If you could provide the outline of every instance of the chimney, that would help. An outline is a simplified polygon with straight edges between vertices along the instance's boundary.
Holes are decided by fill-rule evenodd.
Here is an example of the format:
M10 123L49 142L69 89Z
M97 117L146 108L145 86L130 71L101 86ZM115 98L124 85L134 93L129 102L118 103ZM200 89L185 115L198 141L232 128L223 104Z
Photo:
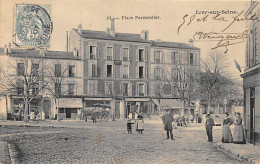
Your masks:
M4 54L8 54L8 50L7 45L5 45L4 50Z
M11 53L11 43L9 43L8 46L8 53Z
M107 28L106 33L108 36L110 34L110 30L111 29Z
M45 52L44 48L40 48L39 52L39 56L45 56Z
M74 48L73 55L74 57L78 57L78 52L76 48Z
M193 46L193 40L191 38L188 43L190 46Z
M149 40L149 30L146 30L145 33L145 39L148 40Z
M114 37L115 37L115 18L113 18L112 20L111 18L111 22L110 35Z
M78 32L81 36L82 34L82 24L79 24L78 28Z
M67 35L67 39L66 48L67 53L69 49L69 40L68 31L66 31Z
M146 34L145 30L142 30L141 33L141 38L145 39L145 32Z

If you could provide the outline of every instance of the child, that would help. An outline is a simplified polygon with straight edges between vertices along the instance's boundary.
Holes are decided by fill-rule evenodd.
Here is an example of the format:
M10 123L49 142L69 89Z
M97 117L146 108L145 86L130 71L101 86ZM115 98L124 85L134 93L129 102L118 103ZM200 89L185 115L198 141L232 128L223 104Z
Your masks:
M127 128L128 134L131 133L132 135L132 124L135 124L133 123L132 123L130 119L129 118L128 116L127 124Z

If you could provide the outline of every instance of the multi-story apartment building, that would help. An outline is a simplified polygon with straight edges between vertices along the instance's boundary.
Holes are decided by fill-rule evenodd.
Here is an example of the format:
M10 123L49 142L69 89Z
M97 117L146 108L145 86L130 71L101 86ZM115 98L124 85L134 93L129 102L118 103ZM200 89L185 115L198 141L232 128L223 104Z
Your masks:
M150 83L151 87L150 91L150 95L152 98L154 103L158 105L158 101L156 97L159 93L162 99L160 101L160 106L163 108L170 109L176 113L180 113L180 109L184 107L178 99L179 98L177 89L176 84L174 84L177 80L177 75L180 75L180 72L185 73L181 75L190 75L194 74L195 75L200 72L200 49L193 46L192 40L189 44L169 42L158 40L154 41L151 41L152 43L150 51L149 62L149 67ZM194 112L195 106L192 106L191 113L193 116ZM156 107L153 105L151 109L154 111Z
M149 32L144 30L139 34L115 33L114 20L111 20L111 28L106 31L101 31L83 30L81 25L79 25L78 29L73 29L70 33L70 38L69 47L71 51L78 52L83 64L83 69L82 69L84 84L83 92L84 96L84 110L91 109L96 103L110 103L113 111L115 111L116 117L126 118L131 111L142 112L146 114L154 113L154 102L152 99L152 85L156 80L161 79L164 70L168 69L171 74L174 66L172 59L176 57L180 62L190 67L199 67L199 49L195 47L180 43L149 41ZM172 90L172 86L169 84L167 88L171 91L166 91L165 98L178 98ZM178 101L174 100L167 103L173 103L180 105ZM183 108L178 106L177 108Z
M139 34L115 33L114 23L112 22L111 28L106 31L98 31L82 30L82 26L79 25L78 29L73 29L70 33L70 50L78 51L83 63L83 70L82 68L84 84L83 92L84 94L84 109L87 110L91 108L94 104L101 103L111 103L112 111L116 111L115 115L118 117L125 117L128 115L125 111L141 110L145 113L148 109L148 104L150 100L147 89L149 84L147 72L148 68L148 55L150 42L147 38L148 36L148 32L143 32L142 38Z
M45 117L51 119L56 117L59 109L60 117L63 118L75 118L81 113L82 105L82 83L82 66L80 58L78 57L76 53L68 52L42 50L22 49L13 49L9 43L9 47L0 48L0 59L1 57L0 68L1 82L0 113L12 113L16 116L20 110L24 110L25 95L28 95L29 105L29 112L45 112Z
M246 51L246 59L244 73L240 76L243 78L244 100L244 116L245 120L244 121L246 136L247 141L251 143L260 143L260 104L258 103L260 98L260 49L259 40L260 34L259 21L255 19L246 21L247 28L249 31L249 35L247 40ZM258 19L260 16L260 12L259 1L249 1L248 8L244 15L247 19L254 14Z

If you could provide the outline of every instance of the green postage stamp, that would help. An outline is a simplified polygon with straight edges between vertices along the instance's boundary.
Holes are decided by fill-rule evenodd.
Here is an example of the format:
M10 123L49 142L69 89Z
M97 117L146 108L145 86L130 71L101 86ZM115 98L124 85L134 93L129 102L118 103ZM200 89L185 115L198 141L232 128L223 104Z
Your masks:
M50 5L46 5L24 4L16 4L15 14L14 27L14 44L18 46L19 47L49 47L50 42L50 38L52 31L53 26L52 23L50 15Z

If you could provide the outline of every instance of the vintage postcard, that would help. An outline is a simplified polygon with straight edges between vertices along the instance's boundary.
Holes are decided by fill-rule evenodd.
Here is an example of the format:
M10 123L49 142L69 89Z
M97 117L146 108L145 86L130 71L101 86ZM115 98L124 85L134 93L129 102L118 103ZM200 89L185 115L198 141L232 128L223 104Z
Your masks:
M221 1L129 0L0 0L0 163L5 164L248 164L260 164L260 154L260 49L259 36L260 4L258 0L236 1Z

